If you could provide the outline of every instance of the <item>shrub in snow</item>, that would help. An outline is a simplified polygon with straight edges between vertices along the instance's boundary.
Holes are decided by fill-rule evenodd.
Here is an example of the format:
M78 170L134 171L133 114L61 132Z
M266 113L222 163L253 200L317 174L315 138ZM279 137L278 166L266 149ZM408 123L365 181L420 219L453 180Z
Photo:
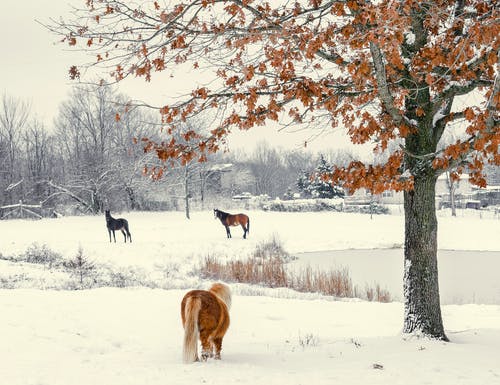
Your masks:
M347 213L352 213L375 214L390 214L390 209L387 207L373 202L368 205L347 205L345 206L343 211Z
M343 198L327 199L321 199L307 199L285 200L275 199L277 200L263 202L259 207L265 211L290 212L309 212L330 211L354 213L375 214L390 214L390 209L383 205L373 202L365 205L357 204L352 204L346 205Z
M271 238L267 241L261 242L257 245L252 255L252 257L257 259L261 261L268 260L272 258L279 258L286 262L292 261L296 257L290 255L284 248L282 241L279 238L277 234L273 234Z
M37 243L32 243L25 252L19 255L15 258L17 261L21 261L29 263L40 264L48 266L50 268L58 266L62 263L62 255L52 250L45 244L41 245Z
M69 271L72 276L77 278L77 288L83 289L84 288L89 288L93 287L96 280L95 274L96 266L93 262L91 262L88 258L83 252L83 248L80 246L75 257L71 260L64 262L64 265Z
M304 349L308 347L313 347L318 346L319 342L319 338L311 333L307 333L304 335L300 335L299 333L299 345Z
M283 201L283 200L276 199L276 200L267 202L262 205L262 209L266 211L293 212L330 211L336 211L338 212L342 211L344 203L342 199L312 199L290 200Z

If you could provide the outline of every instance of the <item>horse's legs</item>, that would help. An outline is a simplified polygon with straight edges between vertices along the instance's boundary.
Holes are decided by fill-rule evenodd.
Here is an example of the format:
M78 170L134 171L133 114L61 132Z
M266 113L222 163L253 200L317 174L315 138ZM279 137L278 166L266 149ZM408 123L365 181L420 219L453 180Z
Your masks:
M231 235L229 226L224 226L226 227L227 237L227 238L231 238Z
M112 230L114 242L116 243L115 230Z
M125 231L122 227L121 231L124 237L124 241L126 244L127 240L127 236Z
M213 356L212 348L212 344L209 333L205 330L201 330L203 331L200 331L200 338L202 347L201 358L202 361L206 361L208 358Z
M217 359L221 359L221 355L222 343L222 337L218 338L214 338L213 340L214 354L215 352L214 358Z
M108 228L109 239L110 243L112 242L111 237L111 230Z
M129 241L132 242L131 237L130 231L129 230L128 223L129 222L125 221L124 226L122 230L123 231L125 231L126 235L127 236L128 236Z
M246 239L247 230L245 226L246 225L241 224L241 226L244 231L243 238Z

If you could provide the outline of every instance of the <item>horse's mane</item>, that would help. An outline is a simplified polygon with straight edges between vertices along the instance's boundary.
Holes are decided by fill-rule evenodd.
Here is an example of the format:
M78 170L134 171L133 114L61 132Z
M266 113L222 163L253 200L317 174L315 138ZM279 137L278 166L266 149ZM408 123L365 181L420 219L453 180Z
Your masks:
M226 305L228 309L231 307L231 293L230 288L226 285L222 283L214 283L209 290L211 292L223 301Z
M217 209L216 210L218 214L217 216L221 219L226 219L229 214L230 216L230 214L221 210Z

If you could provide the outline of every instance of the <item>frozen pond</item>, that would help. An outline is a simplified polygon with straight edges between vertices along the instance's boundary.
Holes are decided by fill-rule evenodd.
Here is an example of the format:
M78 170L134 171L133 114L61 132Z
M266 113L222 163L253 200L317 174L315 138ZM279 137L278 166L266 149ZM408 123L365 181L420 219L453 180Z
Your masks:
M441 304L463 304L467 303L484 304L500 304L500 251L476 251L438 250L438 261ZM350 249L330 251L303 253L296 254L298 259L290 263L290 268L299 268L309 265L313 268L319 268L323 269L347 267L354 284L362 288L367 284L379 283L381 287L388 290L394 300L402 301L403 294L403 249Z

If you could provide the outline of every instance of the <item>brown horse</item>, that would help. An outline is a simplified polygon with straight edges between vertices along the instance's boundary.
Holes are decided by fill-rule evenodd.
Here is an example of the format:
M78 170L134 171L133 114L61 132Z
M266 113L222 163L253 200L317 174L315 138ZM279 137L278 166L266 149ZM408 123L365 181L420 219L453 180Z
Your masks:
M231 305L231 294L230 289L227 285L220 283L214 283L208 291L204 290L193 290L188 292L184 297L181 303L181 316L184 329L183 358L184 362L187 363L198 361L198 337L202 345L202 353L201 357L204 362L211 356L219 360L222 347L222 340L229 326L230 321L229 316L229 309Z
M248 216L242 213L236 214L230 214L214 208L214 217L219 219L226 229L227 237L231 239L231 235L230 231L229 226L236 226L241 225L244 231L243 238L246 239L246 236L249 231L250 221Z

